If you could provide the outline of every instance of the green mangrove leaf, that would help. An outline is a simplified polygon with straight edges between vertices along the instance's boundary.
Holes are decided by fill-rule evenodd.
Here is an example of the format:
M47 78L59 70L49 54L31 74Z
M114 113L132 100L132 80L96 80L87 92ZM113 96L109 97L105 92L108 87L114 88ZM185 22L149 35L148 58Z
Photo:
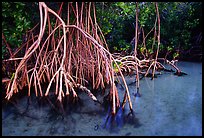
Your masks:
M116 61L116 63L114 61L112 61L112 66L113 66L114 71L117 73L120 70L117 68L117 65L120 67L122 66L122 62L119 61ZM117 65L116 64L117 64Z

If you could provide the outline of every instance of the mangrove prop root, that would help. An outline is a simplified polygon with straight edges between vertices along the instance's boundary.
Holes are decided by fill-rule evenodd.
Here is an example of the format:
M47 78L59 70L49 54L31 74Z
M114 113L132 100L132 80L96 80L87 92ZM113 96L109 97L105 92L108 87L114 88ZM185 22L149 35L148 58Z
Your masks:
M123 55L119 53L110 53L102 32L96 21L96 12L94 3L75 3L69 2L67 6L67 21L63 20L61 16L63 5L63 3L61 4L58 12L56 12L51 9L43 2L39 2L40 19L40 23L35 26L34 28L27 32L28 34L27 42L20 47L16 52L11 53L8 45L7 47L10 53L10 58L3 61L6 65L11 63L15 65L13 70L1 82L6 84L6 99L9 100L15 94L19 92L23 87L28 87L28 96L31 96L31 88L34 88L35 95L40 97L52 95L55 95L60 104L65 97L70 96L74 99L78 99L78 93L77 89L80 89L86 93L92 100L101 104L101 103L93 93L87 88L87 84L91 84L93 89L105 89L109 84L111 88L109 93L112 115L115 115L121 105L119 96L115 81L115 77L121 76L125 88L125 92L123 97L122 108L124 109L125 104L128 103L131 113L133 113L132 104L129 91L123 73L129 73L136 72L136 86L139 91L139 76L141 74L146 76L152 67L153 69L152 75L154 76L156 70L166 69L157 59L159 48L160 38L159 29L157 34L158 40L158 47L156 57L155 59L139 59L137 56L137 45L138 37L135 41L135 51L133 55ZM165 59L171 66L175 68L179 76L181 70L172 63ZM38 25L40 29L38 35L34 35L34 31L37 27ZM157 14L158 26L160 26L159 14L157 9ZM22 51L24 51L23 57L16 56ZM43 89L44 83L48 84L45 92ZM55 20L55 25L51 21L51 17ZM55 90L51 90L51 86L55 86ZM136 36L139 34L136 28ZM3 68L5 73L5 67L1 67Z
M28 87L28 96L31 96L31 88L34 87L36 97L37 96L48 96L52 93L57 96L57 99L61 102L64 97L72 95L74 99L78 97L76 88L80 89L87 93L90 98L99 103L100 103L87 87L86 84L91 83L94 89L105 88L105 84L110 84L112 88L113 107L112 108L114 115L119 104L118 92L114 83L115 71L112 66L112 62L117 64L112 54L108 50L104 37L96 21L96 14L94 9L94 14L93 18L91 14L92 5L95 8L93 3L82 3L80 6L76 1L74 8L73 3L68 3L67 21L66 22L60 17L62 9L62 3L60 9L57 13L51 9L43 2L39 2L40 18L40 31L36 38L32 33L29 41L34 43L27 47L23 57L15 57L15 55L10 59L3 61L6 62L17 62L18 64L10 80L3 79L7 83L6 98L8 101L13 95L26 86ZM118 65L116 65L119 71L119 74L123 77L123 81L127 90L128 100L130 108L132 110L132 105L127 86L123 75ZM47 90L44 93L42 85L48 82ZM51 16L56 19L54 26L52 26L50 18ZM70 20L70 14L73 14L75 20ZM55 85L55 91L51 91L51 86Z

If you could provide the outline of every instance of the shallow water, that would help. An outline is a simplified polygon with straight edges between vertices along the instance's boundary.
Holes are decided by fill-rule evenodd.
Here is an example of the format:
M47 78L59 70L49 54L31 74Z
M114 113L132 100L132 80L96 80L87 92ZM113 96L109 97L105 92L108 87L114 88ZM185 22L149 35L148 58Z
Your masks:
M107 113L98 103L94 103L89 97L82 93L79 97L82 97L83 105L68 113L63 117L55 113L50 106L39 106L34 99L31 105L30 105L26 114L22 115L18 113L14 107L8 106L2 108L2 136L19 135L127 135L125 136L138 135L147 136L154 135L178 135L180 136L189 135L193 136L202 135L202 63L182 62L178 62L177 65L180 69L188 74L180 77L176 76L171 73L161 72L163 73L153 80L149 78L143 78L140 82L140 92L142 96L135 98L133 93L136 91L135 87L135 83L133 83L135 76L127 76L126 78L131 96L135 117L133 120L129 120L129 123L122 122L123 126L113 128L108 130L102 127ZM26 101L26 96L20 100L18 104L20 109L25 109ZM117 85L119 93L123 95L124 89L119 85ZM125 114L127 114L129 110L128 104L125 105ZM106 126L110 128L112 126Z

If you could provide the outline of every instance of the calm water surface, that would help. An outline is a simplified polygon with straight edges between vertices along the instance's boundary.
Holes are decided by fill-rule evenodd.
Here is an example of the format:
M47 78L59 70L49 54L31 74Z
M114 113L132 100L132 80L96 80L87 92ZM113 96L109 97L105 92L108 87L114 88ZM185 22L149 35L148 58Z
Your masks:
M102 126L107 111L91 100L84 94L80 95L83 101L83 105L73 110L64 117L57 115L50 108L50 106L40 106L33 100L32 104L30 105L25 115L21 115L16 112L16 108L9 106L2 108L2 136L15 135L127 135L125 136L138 135L146 136L155 135L177 135L181 136L186 135L198 136L202 135L202 63L182 62L178 62L177 65L180 69L189 75L179 77L174 75L171 73L162 72L156 79L152 80L149 78L143 78L140 82L140 93L143 95L139 98L135 98L132 94L136 91L134 82L134 77L127 76L126 78L131 96L135 116L134 120L124 124L122 126L111 129L104 129ZM19 109L25 109L26 101L26 97L17 102ZM125 90L118 84L118 91L122 96ZM126 110L125 115L130 110L127 103L125 107Z

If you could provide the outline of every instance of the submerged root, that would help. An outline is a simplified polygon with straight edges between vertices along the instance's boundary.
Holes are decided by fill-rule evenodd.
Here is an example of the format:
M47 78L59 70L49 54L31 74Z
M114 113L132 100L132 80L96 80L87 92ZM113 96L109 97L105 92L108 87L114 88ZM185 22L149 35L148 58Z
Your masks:
M137 118L136 118L134 113L133 110L131 111L127 114L126 115L125 111L121 105L117 110L117 113L116 114L112 114L111 112L110 105L108 109L108 110L103 122L102 121L101 127L105 129L110 130L117 128L118 129L122 128L125 124L130 124L136 126L140 126L140 124Z

